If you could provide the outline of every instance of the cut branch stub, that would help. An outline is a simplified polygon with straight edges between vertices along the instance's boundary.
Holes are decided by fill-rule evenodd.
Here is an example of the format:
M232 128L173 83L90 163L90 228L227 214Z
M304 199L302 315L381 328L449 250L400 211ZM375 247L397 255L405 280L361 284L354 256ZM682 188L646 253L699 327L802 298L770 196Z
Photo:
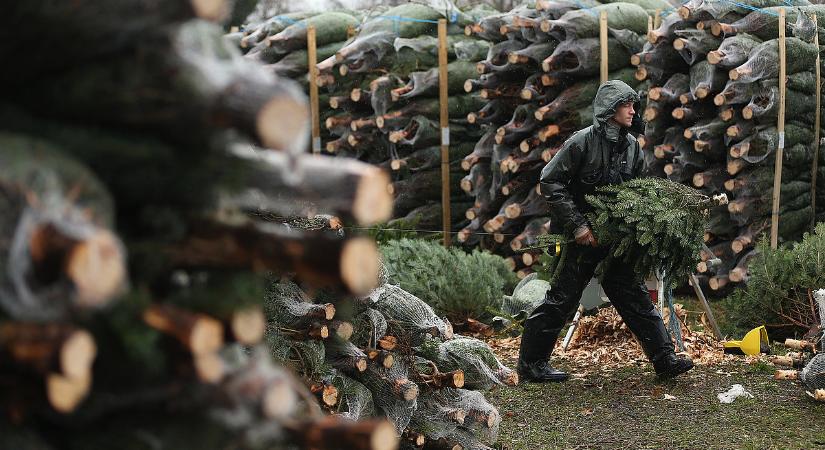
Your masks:
M221 323L215 319L200 313L194 313L168 304L156 304L148 307L143 314L143 320L150 326L174 338L195 355L215 352L223 346L224 329Z

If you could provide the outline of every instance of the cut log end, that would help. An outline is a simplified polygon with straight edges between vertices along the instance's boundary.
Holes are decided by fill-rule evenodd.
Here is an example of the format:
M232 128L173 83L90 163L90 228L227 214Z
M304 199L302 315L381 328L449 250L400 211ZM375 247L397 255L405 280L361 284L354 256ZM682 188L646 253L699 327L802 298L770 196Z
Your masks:
M710 51L707 55L707 59L708 61L711 65L715 65L719 63L723 59L724 55L724 53L718 50L712 50L714 51Z
M290 416L297 406L298 402L297 392L283 376L275 379L267 386L261 401L261 408L265 417L273 419L286 418Z
M382 338L378 340L378 347L382 349L390 351L395 349L398 344L398 340L395 336L387 335Z
M675 40L674 38L673 45L674 49L678 50L682 50L684 49L686 45L686 41L684 39L680 38L676 38Z
M796 370L777 370L774 375L774 379L779 380L799 380L799 372Z
M376 245L372 240L365 238L354 238L346 242L342 250L340 259L341 275L341 279L351 292L357 295L362 295L367 293L377 285L379 271L378 252Z
M465 92L469 93L473 91L473 80L469 79L465 81L463 87Z
M709 94L710 93L710 89L709 88L705 86L701 86L696 89L696 93L695 94L698 99L702 99L706 98Z
M678 13L680 17L684 20L690 19L691 11L687 6L682 6L678 9Z
M705 179L703 175L704 174L698 173L694 175L692 181L693 185L698 188L699 188L703 187L705 183Z
M815 344L811 342L803 340L798 340L787 338L784 343L785 347L797 350L815 352L816 348Z
M86 376L78 377L68 377L58 374L49 374L46 379L46 395L49 403L57 412L65 414L74 411L88 394L91 386L91 376L87 372Z
M81 378L89 375L91 366L97 353L97 348L94 340L92 336L88 331L82 330L75 330L66 340L61 347L60 356L60 367L63 374L71 378Z
M671 114L674 119L681 120L685 117L685 109L680 107L674 109Z
M635 79L638 81L643 81L648 78L648 74L647 70L643 67L639 67L636 71L634 75Z
M226 16L229 10L226 0L190 0L190 3L195 16L205 20L216 22L222 21Z
M366 169L357 186L355 200L353 206L353 216L361 225L369 225L386 221L391 217L393 204L393 199L386 187L390 185L390 180L388 174L380 169L373 167Z
M268 148L297 152L303 150L303 143L309 134L308 130L309 124L309 112L307 104L299 99L290 96L282 95L270 99L260 110L256 119L256 128L261 143Z
M354 328L353 323L341 321L343 322L338 322L333 325L334 329L337 336L342 339L347 341L351 338L354 333Z
M743 108L742 113L743 118L747 119L749 120L753 118L753 108L749 106L747 106Z
M504 216L508 219L515 219L522 215L522 209L519 203L514 203L505 207L505 212Z
M88 239L74 246L67 260L67 275L73 281L76 291L76 301L80 306L89 307L101 306L109 301L122 288L126 275L125 258L118 239L109 231L99 231Z
M195 355L199 354L210 353L216 351L223 346L223 327L221 323L210 317L202 316L197 319L197 322L192 329L189 341L188 346Z
M208 353L194 356L193 363L196 376L201 382L212 384L218 383L223 377L226 372L226 367L223 361L218 355L217 353Z
M732 108L728 108L721 111L720 111L719 115L720 119L726 122L732 120L735 114L735 110ZM743 115L744 117L744 113L743 111Z
M717 106L722 106L726 103L726 99L724 95L723 94L719 94L714 97L714 104Z
M234 338L237 342L246 345L254 345L260 342L263 338L266 327L266 320L262 311L260 308L249 308L234 313L231 319L230 327Z

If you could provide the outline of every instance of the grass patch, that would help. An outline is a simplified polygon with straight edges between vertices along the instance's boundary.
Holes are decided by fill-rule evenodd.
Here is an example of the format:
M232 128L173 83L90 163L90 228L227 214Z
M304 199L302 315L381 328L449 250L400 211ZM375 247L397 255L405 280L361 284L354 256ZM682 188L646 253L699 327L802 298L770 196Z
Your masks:
M765 365L728 364L723 366L698 367L679 379L663 382L657 380L648 366L630 367L605 375L591 375L585 378L574 378L565 383L540 385L528 384L495 390L487 397L500 408L503 418L498 449L571 448L618 448L651 449L813 448L825 446L825 430L811 422L824 414L825 406L809 399L799 384L773 381ZM731 404L721 404L716 396L738 382L754 395L753 399L739 398Z

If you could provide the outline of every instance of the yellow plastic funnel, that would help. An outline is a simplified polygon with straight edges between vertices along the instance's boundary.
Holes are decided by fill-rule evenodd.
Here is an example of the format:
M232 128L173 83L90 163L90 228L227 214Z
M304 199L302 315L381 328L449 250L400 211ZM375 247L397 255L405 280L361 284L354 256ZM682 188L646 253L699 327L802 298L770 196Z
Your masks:
M749 355L757 355L761 353L770 353L770 347L767 332L765 326L761 326L748 331L742 340L737 340L727 341L723 343L725 353L729 353Z

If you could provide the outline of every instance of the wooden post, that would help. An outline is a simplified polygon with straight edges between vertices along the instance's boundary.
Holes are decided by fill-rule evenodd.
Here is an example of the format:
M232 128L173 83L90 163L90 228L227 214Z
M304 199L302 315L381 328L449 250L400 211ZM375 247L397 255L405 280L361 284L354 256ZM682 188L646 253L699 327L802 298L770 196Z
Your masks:
M439 19L438 26L438 33L439 45L438 49L439 71L439 90L440 112L441 144L442 197L442 209L443 241L444 247L449 247L451 243L450 181L449 140L448 82L448 72L447 67L448 63L447 48L447 24L446 19Z
M608 75L608 48L607 25L608 23L606 11L601 11L599 19L600 29L600 82L603 83L607 81Z
M820 140L821 108L821 78L820 55L818 51L815 64L815 76L816 80L815 95L816 106L814 128L814 147L812 167L811 192L811 204L812 210L811 231L812 233L816 222L816 189ZM817 17L814 13L813 20L815 32L814 37L814 42L815 48L819 48Z
M320 130L320 119L317 78L318 73L317 68L316 29L314 25L309 25L307 29L308 62L309 74L310 109L312 125L311 132L312 154L320 154L321 149Z
M784 140L785 111L786 61L785 30L785 8L779 9L779 40L778 44L779 62L779 105L777 129L779 137L779 141L776 152L775 159L775 168L772 198L771 231L771 248L776 250L778 243L779 211L780 203L780 197Z
M658 29L661 25L661 18L662 10L660 9L656 9L655 12L654 20L654 24L653 25L654 29Z

